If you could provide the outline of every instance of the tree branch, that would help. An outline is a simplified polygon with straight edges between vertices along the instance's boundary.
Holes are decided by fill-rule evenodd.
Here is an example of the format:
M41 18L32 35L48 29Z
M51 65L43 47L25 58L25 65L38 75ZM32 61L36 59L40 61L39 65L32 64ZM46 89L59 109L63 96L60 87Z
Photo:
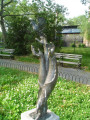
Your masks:
M8 5L14 1L12 0L9 1L9 2L3 5L3 7L7 6Z
M37 15L35 14L20 14L16 15L3 15L3 17L12 16L19 16L30 15Z
M82 4L86 4L87 2L87 0L81 0Z

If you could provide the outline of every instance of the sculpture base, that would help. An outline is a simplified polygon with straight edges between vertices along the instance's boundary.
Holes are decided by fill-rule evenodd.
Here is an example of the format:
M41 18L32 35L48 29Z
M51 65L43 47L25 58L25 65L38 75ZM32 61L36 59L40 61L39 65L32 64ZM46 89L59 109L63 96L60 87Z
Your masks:
M33 110L27 111L21 114L21 120L35 120L36 116L37 118L36 113L36 109L31 109ZM59 117L60 116L58 116L49 110L48 109L46 116L39 120L60 120Z

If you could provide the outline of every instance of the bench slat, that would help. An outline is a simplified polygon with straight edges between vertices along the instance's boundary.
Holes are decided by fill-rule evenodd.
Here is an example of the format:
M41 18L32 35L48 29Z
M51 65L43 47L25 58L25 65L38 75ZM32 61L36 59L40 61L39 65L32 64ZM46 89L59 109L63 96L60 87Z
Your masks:
M77 60L81 59L80 58L76 58L75 56L75 58L71 57L62 57L65 59Z
M58 61L61 63L65 63L78 65L82 63L73 62L65 61Z
M82 55L75 54L71 54L61 53L55 53L56 56L63 56L76 57L81 57L82 59Z
M0 54L0 56L11 56L13 55L4 54Z
M58 58L57 62L60 63L62 63L63 66L63 63L69 64L78 65L80 68L81 64L82 55L75 54L71 54L61 53L55 53L56 58ZM67 61L68 60L75 60L75 62L71 61ZM66 59L66 62L65 60Z
M12 53L16 50L12 49L3 49L0 51L8 53Z
M15 50L13 49L0 49L0 54L1 52L0 57L2 56L3 57L7 57L14 58L14 55L13 54Z

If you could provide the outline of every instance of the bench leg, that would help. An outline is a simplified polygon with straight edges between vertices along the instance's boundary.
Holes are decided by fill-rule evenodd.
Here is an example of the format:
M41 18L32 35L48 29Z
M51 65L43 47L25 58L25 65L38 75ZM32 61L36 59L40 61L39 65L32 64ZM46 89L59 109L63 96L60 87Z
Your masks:
M62 68L63 67L63 63L61 63Z
M81 64L78 65L79 69L81 69Z
M63 62L63 56L61 57L62 59ZM62 65L63 68L63 63L61 63Z
M1 59L3 59L3 56L0 56Z
M14 56L12 56L9 58L14 60Z

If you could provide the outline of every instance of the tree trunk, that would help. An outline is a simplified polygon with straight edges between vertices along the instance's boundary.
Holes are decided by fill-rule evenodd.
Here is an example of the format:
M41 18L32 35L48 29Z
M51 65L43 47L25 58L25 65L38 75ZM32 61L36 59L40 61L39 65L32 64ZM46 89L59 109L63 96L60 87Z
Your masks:
M1 17L1 28L3 36L3 42L5 47L6 40L7 34L6 36L6 31L4 21L3 17Z
M3 40L4 46L5 48L6 36L6 31L4 21L3 14L4 10L4 6L3 1L5 0L1 0L1 12L0 10L1 22L0 20L1 24L1 28L3 36Z

